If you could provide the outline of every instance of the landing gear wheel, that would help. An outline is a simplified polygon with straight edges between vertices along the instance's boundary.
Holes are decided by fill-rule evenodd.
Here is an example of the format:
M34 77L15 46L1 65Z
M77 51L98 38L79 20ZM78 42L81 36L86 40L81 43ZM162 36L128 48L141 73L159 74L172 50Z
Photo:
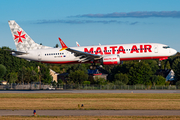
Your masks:
M93 70L97 69L97 64L96 66L94 62L93 62L90 67L91 71L93 68Z

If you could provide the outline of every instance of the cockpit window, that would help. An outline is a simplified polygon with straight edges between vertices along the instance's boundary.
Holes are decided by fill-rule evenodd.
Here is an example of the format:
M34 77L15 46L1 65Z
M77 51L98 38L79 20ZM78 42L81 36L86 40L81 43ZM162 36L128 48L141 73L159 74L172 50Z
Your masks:
M164 48L166 49L171 47L167 46L163 46L163 48Z

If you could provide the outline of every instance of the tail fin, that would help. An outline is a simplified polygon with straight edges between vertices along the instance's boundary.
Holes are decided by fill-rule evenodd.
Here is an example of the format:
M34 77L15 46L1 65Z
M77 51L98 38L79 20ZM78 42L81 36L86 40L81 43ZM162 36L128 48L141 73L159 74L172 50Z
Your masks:
M49 47L40 45L40 44L35 43L27 33L13 20L9 20L11 21L8 21L11 32L16 46L16 49L19 51L25 51L38 49L51 48Z

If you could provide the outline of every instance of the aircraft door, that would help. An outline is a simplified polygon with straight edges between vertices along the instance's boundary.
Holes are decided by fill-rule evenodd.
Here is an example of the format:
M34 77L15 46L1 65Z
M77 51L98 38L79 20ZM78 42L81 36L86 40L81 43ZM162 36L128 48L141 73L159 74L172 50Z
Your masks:
M69 57L70 56L70 52L68 51L65 52L66 57Z
M41 52L38 52L38 60L41 61Z
M156 44L154 49L155 53L158 53L158 46Z

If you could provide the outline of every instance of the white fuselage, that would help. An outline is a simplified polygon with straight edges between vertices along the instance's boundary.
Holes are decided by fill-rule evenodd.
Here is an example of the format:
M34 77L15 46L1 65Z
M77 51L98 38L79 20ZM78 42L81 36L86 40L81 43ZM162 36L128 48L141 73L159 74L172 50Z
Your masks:
M102 57L111 55L116 54L117 54L120 56L120 60L123 61L130 60L134 60L153 59L159 59L161 60L166 59L170 56L174 55L178 52L176 50L168 47L167 45L155 43L138 43L134 44L122 44L110 45L90 46L71 47L71 48L79 51L86 52L93 54L101 55ZM14 56L22 58L29 60L38 61L46 63L62 64L81 63L79 57L77 57L72 53L66 50L60 51L61 48L49 48L47 49L40 49L27 51L28 54L20 55L13 54Z

